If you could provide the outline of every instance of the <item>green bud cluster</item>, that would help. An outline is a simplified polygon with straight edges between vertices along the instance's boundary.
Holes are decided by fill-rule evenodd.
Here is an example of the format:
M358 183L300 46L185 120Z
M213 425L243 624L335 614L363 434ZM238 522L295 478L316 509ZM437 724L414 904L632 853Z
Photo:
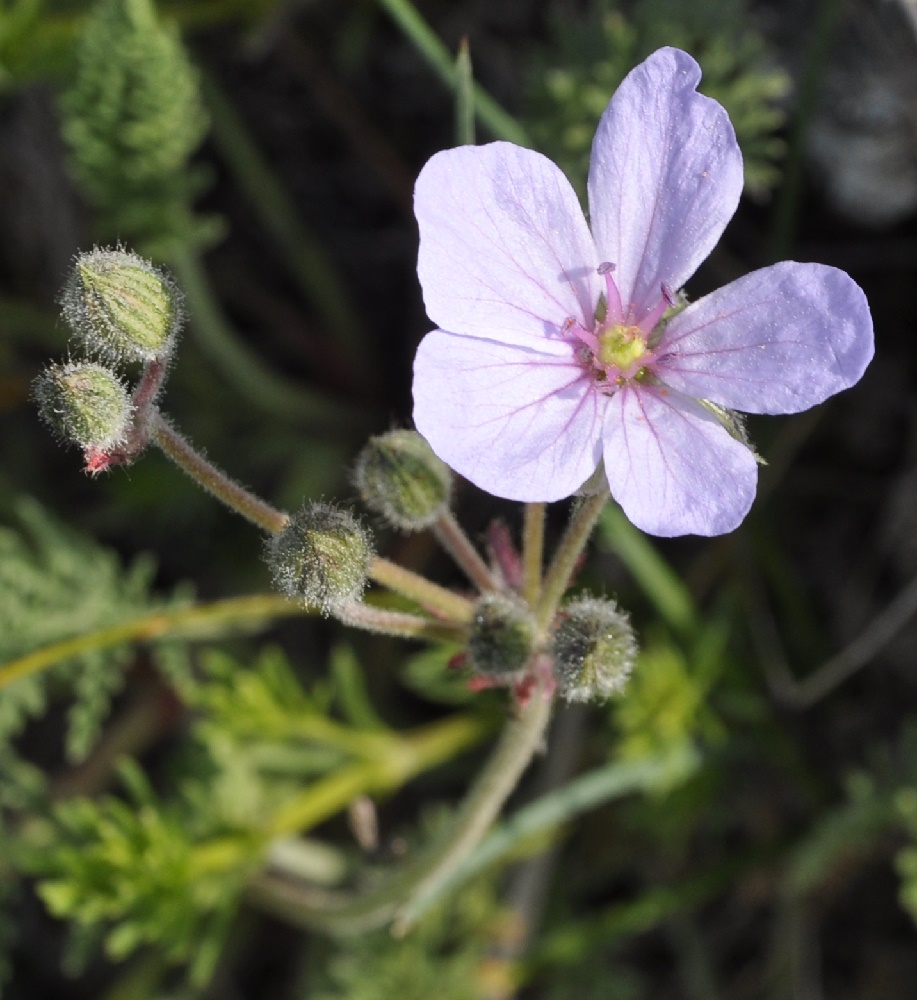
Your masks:
M555 678L560 692L565 699L572 702L605 700L624 689L635 662L638 645L628 617L613 601L584 596L572 602L561 611L560 620L553 637L553 653L555 661Z
M448 507L452 483L452 472L434 453L425 439L416 431L404 429L392 431L370 439L359 455L354 470L354 482L366 506L400 531L417 531L431 525Z
M110 449L124 442L131 423L132 409L128 389L120 379L105 367L92 363L68 363L64 365L52 365L34 382L33 391L41 416L63 439L78 444L84 449Z
M536 633L535 621L529 609L517 599L507 595L494 593L483 595L476 604L470 628L470 634L467 652L469 665L477 674L498 679L508 679L524 669L533 651Z
M183 318L181 295L169 276L146 260L121 248L97 249L77 255L72 272L61 298L64 316L88 354L113 362L148 362L168 356Z
M373 551L370 534L350 511L321 502L310 502L292 516L284 529L269 540L266 554L276 588L286 596L302 601L305 605L318 608L327 615L360 598L365 585Z

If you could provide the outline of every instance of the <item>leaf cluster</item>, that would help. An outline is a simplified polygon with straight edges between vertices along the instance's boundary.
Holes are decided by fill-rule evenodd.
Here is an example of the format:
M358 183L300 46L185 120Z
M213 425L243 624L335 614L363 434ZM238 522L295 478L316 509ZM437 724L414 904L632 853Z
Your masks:
M187 594L179 592L165 600L153 592L154 562L142 556L125 568L116 553L63 526L34 500L22 499L15 505L16 526L0 526L0 665L50 644L114 626L136 616L187 599ZM50 669L21 676L0 686L0 750L21 733L29 720L44 715L53 697L72 697L65 738L67 756L73 761L82 760L91 749L114 696L122 689L125 669L134 661L134 649L124 643L64 655ZM179 670L182 657L170 656L172 669Z
M765 38L750 25L746 5L729 0L644 0L638 3L591 0L585 16L574 20L559 6L550 21L551 42L534 58L532 98L525 122L539 147L559 163L581 191L584 186L592 140L597 123L613 92L631 69L658 48L670 44L692 53L703 69L701 92L719 101L728 111L744 156L746 189L754 196L763 197L778 184L785 145L779 134L786 118L782 103L790 88L789 76L778 67Z
M55 836L53 844L31 854L25 863L31 874L41 877L38 892L52 914L73 923L82 953L102 939L108 954L116 960L126 958L143 945L155 945L168 962L190 964L190 979L203 984L211 975L245 880L245 864L226 863L220 850L200 848L205 837L215 837L218 831L211 827L212 813L201 813L181 800L167 804L158 799L140 767L126 760L119 769L128 799L107 796L95 801L82 798L65 801L54 809ZM231 860L251 857L245 851L228 851Z

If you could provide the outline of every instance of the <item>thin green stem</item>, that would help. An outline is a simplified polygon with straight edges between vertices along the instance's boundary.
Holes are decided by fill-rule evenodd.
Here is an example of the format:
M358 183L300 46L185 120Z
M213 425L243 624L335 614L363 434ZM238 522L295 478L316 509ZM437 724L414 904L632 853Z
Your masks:
M408 0L378 0L379 4L390 14L421 55L451 91L456 91L459 77L454 58L448 49L440 40ZM498 105L478 84L473 84L475 114L479 121L488 128L495 137L524 145L531 145L530 141L522 125Z
M375 556L371 563L368 574L369 578L393 591L414 601L422 606L438 612L455 623L464 624L471 620L473 612L473 603L464 597L434 583L426 578L380 556Z
M279 595L268 594L229 599L206 604L166 609L142 615L128 621L50 644L0 666L0 689L25 677L32 675L70 658L129 642L140 642L187 633L191 638L206 639L221 637L228 632L252 628L280 617L298 616L310 613L301 605Z
M530 606L535 607L538 602L541 588L543 564L545 518L546 507L544 503L527 503L524 507L522 558L523 562L523 595Z
M500 589L500 583L474 546L451 512L447 510L436 521L433 526L434 534L439 542L474 585L483 593Z
M503 824L493 829L474 851L438 887L436 892L416 900L411 910L411 919L417 919L441 898L491 866L500 862L518 850L521 844L548 836L575 817L613 799L663 786L670 787L686 779L700 765L700 756L691 746L685 746L672 753L664 753L632 761L614 761L587 773L543 796L518 811Z
M452 716L407 734L373 735L379 746L374 756L351 764L314 783L279 809L270 819L264 830L266 840L307 831L338 813L360 794L384 794L399 788L418 774L433 768L475 745L486 735L489 727L485 721L470 715Z
M475 143L474 77L468 39L466 35L461 41L455 63L456 78L455 95L455 124L456 140L458 145L470 145Z
M540 597L536 609L536 620L540 629L546 628L553 617L562 598L568 587L576 565L609 498L607 490L584 498L576 507L544 579Z
M352 602L336 610L335 616L345 624L380 634L402 637L444 642L457 642L466 637L466 627L442 622L416 615L390 610L359 602Z
M281 532L289 520L289 515L271 506L231 479L196 451L192 445L168 423L158 411L152 410L150 417L151 439L167 456L196 482L235 512L246 518L269 533Z
M301 888L264 876L255 880L250 889L251 901L299 926L320 928L338 934L358 933L378 927L393 919L395 933L405 933L413 923L412 909L452 876L485 835L542 743L551 713L551 700L539 689L534 692L529 702L506 727L496 748L457 812L453 822L445 835L378 889L356 897Z

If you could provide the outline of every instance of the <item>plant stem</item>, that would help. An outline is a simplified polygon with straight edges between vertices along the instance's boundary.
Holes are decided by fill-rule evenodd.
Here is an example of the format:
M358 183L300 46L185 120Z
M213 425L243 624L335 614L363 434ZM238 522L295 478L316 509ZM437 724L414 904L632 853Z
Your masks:
M471 620L473 612L473 605L471 601L383 557L375 556L372 561L368 572L369 578L383 586L443 615L455 623L464 624Z
M466 628L407 613L389 610L360 602L353 602L335 611L335 617L345 624L381 634L434 641L451 642L461 641L466 635Z
M550 622L568 586L576 565L609 498L607 490L587 497L581 501L574 511L545 577L536 610L536 620L540 629L545 629Z
M543 562L545 515L546 508L544 503L528 503L524 507L523 540L522 552L523 566L523 597L532 608L537 605L540 593Z
M500 589L500 584L487 564L475 548L470 540L449 510L441 514L433 526L434 534L439 542L469 579L482 592L488 592Z
M251 885L250 899L297 925L318 928L341 934L351 934L373 929L395 918L395 933L405 933L411 924L413 910L452 876L485 835L542 742L550 716L551 703L542 689L537 689L517 718L508 723L495 750L459 808L447 834L378 889L359 897L310 890L262 876Z
M405 735L377 736L378 750L374 756L343 767L336 772L312 784L299 795L280 808L269 820L265 832L267 840L307 831L338 813L359 795L387 793L399 788L416 775L439 765L479 742L487 734L488 724L483 720L467 714L448 718Z
M267 594L222 600L205 604L158 610L119 624L100 629L50 644L0 666L0 689L23 678L39 672L67 659L129 642L141 642L184 633L193 638L206 639L222 637L230 631L250 628L283 616L298 616L310 613L305 607L279 595Z
M452 55L408 0L378 0L379 5L386 9L425 60L451 91L455 91L458 84L459 73ZM476 117L498 138L524 145L530 145L525 129L490 97L476 82L473 87Z
M150 425L151 439L162 451L197 483L234 511L270 533L280 532L290 519L287 514L274 508L228 477L205 458L155 410L150 410Z

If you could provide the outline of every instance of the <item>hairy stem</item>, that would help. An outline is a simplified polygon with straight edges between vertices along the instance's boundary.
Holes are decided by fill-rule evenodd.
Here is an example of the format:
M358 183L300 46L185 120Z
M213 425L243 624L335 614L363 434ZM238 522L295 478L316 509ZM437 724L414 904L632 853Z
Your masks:
M271 506L231 479L205 458L156 410L150 410L150 427L151 439L165 454L202 487L234 511L270 533L280 532L288 522L289 515Z
M463 624L470 621L473 613L473 605L471 601L434 583L426 578L380 556L376 556L372 561L368 574L371 579L383 586L441 614L452 621Z
M544 545L545 503L529 503L524 505L524 515L522 547L523 571L523 597L532 608L537 605L541 589Z
M463 626L442 622L416 615L377 607L360 602L354 601L337 610L334 615L345 624L380 634L437 641L453 642L460 641L466 636L466 630Z
M607 490L584 498L575 509L545 577L536 609L536 619L540 629L546 628L552 619L561 600L568 587L576 565L609 498Z
M433 530L437 539L473 584L482 592L488 592L500 589L500 585L490 568L475 548L469 538L450 511L445 511L434 523Z
M356 897L314 890L264 875L254 881L249 892L251 901L299 926L320 928L338 934L360 933L394 920L396 933L405 933L413 921L413 911L444 882L448 881L485 835L542 743L551 712L551 701L539 688L514 720L508 723L495 750L459 808L447 833L378 889Z

